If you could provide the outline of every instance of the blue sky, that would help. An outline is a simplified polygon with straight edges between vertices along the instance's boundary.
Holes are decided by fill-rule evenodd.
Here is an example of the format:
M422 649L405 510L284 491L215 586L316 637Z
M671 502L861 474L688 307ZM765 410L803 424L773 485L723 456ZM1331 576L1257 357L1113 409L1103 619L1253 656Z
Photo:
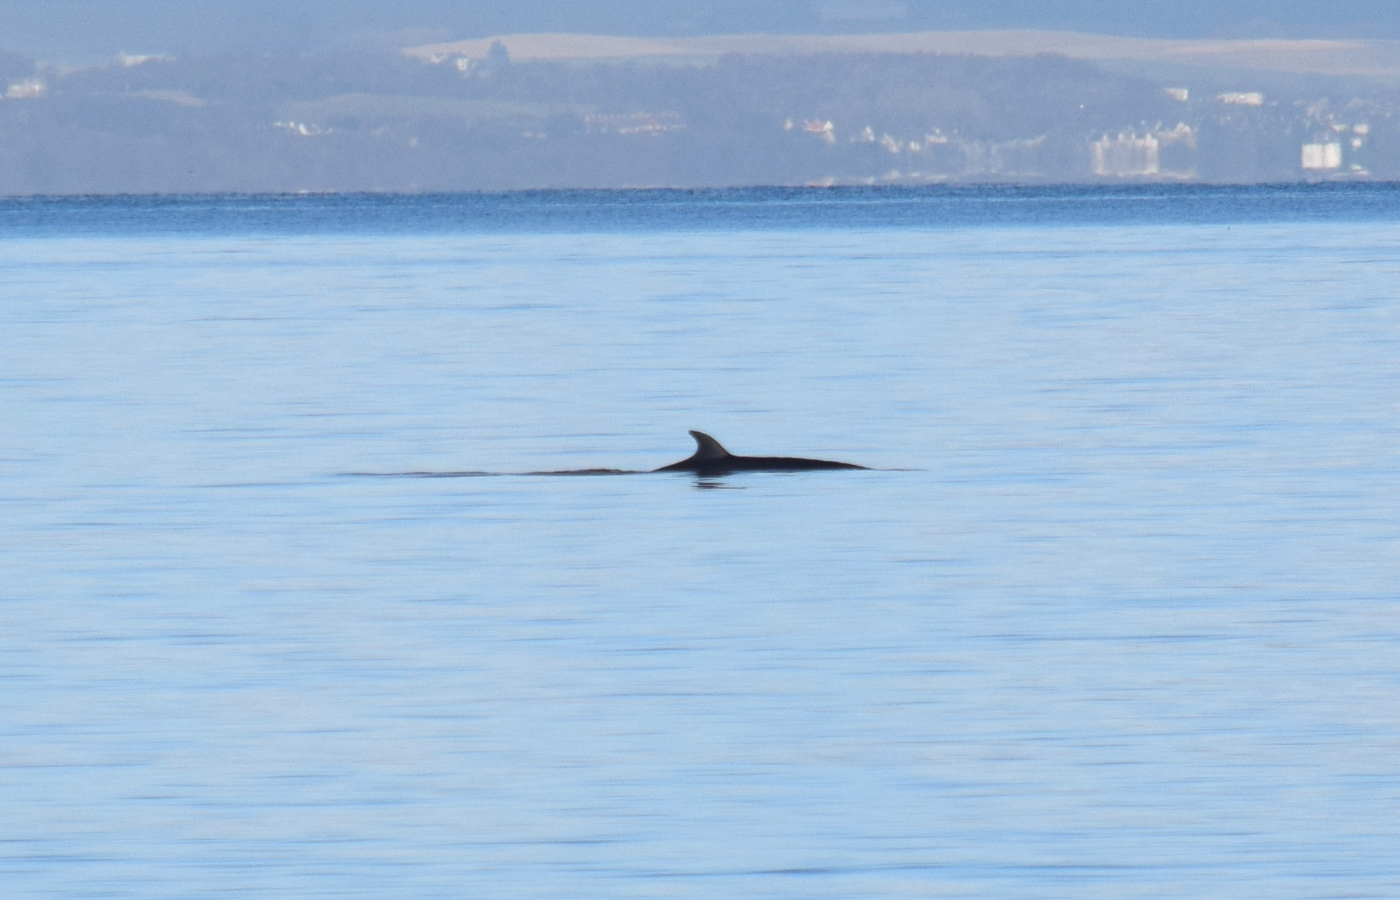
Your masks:
M797 33L990 28L1040 28L1155 37L1375 37L1400 39L1400 3L1395 0L1348 0L1268 2L1264 0L1177 0L1173 3L1114 0L710 0L592 0L583 3L552 0L240 0L0 0L0 47L55 61L76 61L124 52L211 53L384 46L435 40L463 39L510 32L563 31L640 35L688 35L753 31Z

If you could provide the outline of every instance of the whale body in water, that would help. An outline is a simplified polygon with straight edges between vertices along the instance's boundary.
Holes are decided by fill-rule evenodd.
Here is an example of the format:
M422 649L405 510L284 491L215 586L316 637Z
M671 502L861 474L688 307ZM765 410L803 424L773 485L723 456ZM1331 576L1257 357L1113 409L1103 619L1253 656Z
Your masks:
M684 460L653 470L655 472L693 472L700 475L719 475L743 471L757 471L776 472L839 469L863 470L867 467L844 462L790 457L760 457L738 456L730 453L714 438L702 432L691 430L690 434L697 442L697 450L692 456Z

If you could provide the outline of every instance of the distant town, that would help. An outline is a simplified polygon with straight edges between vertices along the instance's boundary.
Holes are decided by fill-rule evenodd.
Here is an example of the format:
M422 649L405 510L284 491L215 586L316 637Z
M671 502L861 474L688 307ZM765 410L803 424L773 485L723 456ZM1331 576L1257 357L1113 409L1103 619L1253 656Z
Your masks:
M512 52L505 41L382 52L194 57L127 54L99 65L69 69L0 53L0 194L354 191L434 191L667 186L922 184L980 182L1245 182L1400 179L1400 79L1330 63L1332 71L1273 71L1236 65L1185 65L1149 60L1136 63L1041 52L1030 55L865 51L823 46L815 52L740 52L666 48L622 57ZM1345 60L1345 46L1327 50Z

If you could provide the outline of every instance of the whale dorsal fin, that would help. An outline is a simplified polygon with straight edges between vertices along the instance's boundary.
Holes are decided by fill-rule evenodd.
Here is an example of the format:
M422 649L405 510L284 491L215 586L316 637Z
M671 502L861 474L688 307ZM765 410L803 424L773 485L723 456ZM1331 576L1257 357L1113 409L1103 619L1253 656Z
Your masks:
M696 462L714 461L727 458L732 455L714 438L702 432L692 430L688 433L694 438L697 444L697 451L691 459Z

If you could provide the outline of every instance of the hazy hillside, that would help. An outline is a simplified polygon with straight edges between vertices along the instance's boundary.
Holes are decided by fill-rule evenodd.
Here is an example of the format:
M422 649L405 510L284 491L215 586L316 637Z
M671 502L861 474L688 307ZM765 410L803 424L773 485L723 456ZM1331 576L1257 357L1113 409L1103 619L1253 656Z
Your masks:
M693 37L643 38L588 34L506 34L482 39L429 44L407 48L405 54L437 63L447 59L483 60L498 43L517 62L527 61L661 59L680 61L712 61L726 55L771 56L826 54L897 54L1020 57L1055 55L1086 61L1111 62L1135 61L1268 72L1400 79L1400 40L1266 39L1190 40L1134 37L1047 30L963 30L842 34L730 34Z
M1373 80L1175 71L1168 80L1116 73L1094 63L1053 56L985 57L906 54L727 55L704 63L665 62L514 61L500 51L483 59L442 54L426 59L384 54L124 58L106 65L63 71L0 54L6 96L0 100L0 193L360 190L407 191L574 187L973 181L1083 181L1135 179L1246 181L1400 177L1400 92Z

